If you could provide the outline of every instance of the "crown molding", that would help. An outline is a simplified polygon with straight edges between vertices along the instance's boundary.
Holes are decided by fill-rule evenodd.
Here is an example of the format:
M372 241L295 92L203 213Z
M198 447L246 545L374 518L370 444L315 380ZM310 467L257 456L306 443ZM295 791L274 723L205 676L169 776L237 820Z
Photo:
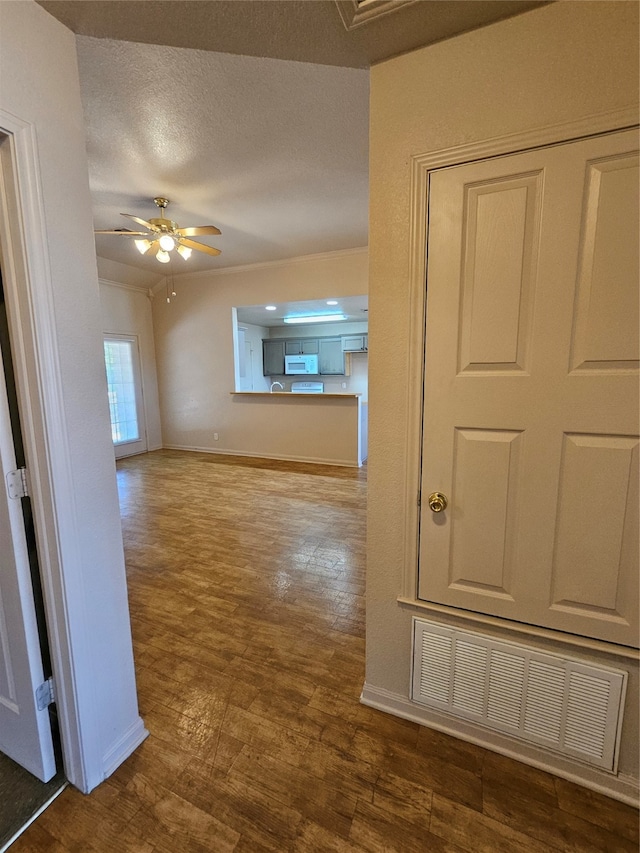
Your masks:
M152 289L146 285L136 285L103 278L99 276L98 280L101 285L106 285L148 295ZM152 286L155 288L159 282Z
M222 275L248 272L262 269L284 267L295 264L335 259L353 255L368 254L368 246L294 257L280 260L260 262L252 264L233 266L211 270L196 271L191 273L185 273L174 277L176 281L188 281L204 277L208 278ZM166 286L166 280L164 277L149 290L155 296L161 288Z

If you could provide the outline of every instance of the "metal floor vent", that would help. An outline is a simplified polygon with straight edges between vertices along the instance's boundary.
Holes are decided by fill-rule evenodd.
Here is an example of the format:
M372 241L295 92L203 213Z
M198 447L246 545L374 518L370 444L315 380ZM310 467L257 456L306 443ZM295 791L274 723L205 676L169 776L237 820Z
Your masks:
M473 634L414 618L414 660L412 686L412 700L578 759L608 771L615 771L617 748L622 720L622 703L626 686L626 672L586 665L582 661L550 654L543 654L533 648L513 643L499 642L488 636Z

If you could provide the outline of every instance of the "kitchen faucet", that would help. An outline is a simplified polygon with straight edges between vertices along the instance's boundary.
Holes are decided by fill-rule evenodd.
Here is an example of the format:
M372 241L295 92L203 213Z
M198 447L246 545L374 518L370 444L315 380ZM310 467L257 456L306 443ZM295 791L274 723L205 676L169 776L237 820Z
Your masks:
M283 384L278 381L275 381L271 383L270 389L270 393L273 393L273 390L274 386L278 385L283 392L284 388Z

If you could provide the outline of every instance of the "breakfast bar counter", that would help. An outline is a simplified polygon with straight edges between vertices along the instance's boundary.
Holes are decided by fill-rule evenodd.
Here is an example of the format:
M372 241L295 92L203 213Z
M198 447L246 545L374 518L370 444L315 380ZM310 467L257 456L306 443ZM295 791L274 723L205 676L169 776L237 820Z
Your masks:
M359 393L328 393L312 394L301 392L297 393L288 391L280 391L276 392L264 391L242 391L238 392L230 392L232 395L241 396L283 397L297 399L302 398L324 399L322 398L359 398L363 395Z
M256 455L298 461L351 466L361 466L367 457L367 404L360 393L311 393L284 391L230 391L233 407L239 407L234 421L246 426L238 437L246 453L252 445L256 444Z

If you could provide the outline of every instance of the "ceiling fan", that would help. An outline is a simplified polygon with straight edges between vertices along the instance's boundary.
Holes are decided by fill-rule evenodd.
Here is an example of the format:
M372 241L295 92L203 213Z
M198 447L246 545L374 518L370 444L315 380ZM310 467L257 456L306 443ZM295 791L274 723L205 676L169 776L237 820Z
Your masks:
M205 235L218 235L222 232L214 225L196 226L180 228L176 222L165 217L164 212L170 201L163 197L155 197L154 202L160 210L160 217L145 220L131 214L124 213L120 214L133 220L148 230L144 231L133 231L126 229L95 230L94 234L117 234L123 236L134 236L139 238L134 241L137 249L144 255L155 253L157 260L163 263L168 263L171 258L170 253L174 248L184 260L188 259L193 249L215 256L220 255L222 251L191 239L189 237Z

